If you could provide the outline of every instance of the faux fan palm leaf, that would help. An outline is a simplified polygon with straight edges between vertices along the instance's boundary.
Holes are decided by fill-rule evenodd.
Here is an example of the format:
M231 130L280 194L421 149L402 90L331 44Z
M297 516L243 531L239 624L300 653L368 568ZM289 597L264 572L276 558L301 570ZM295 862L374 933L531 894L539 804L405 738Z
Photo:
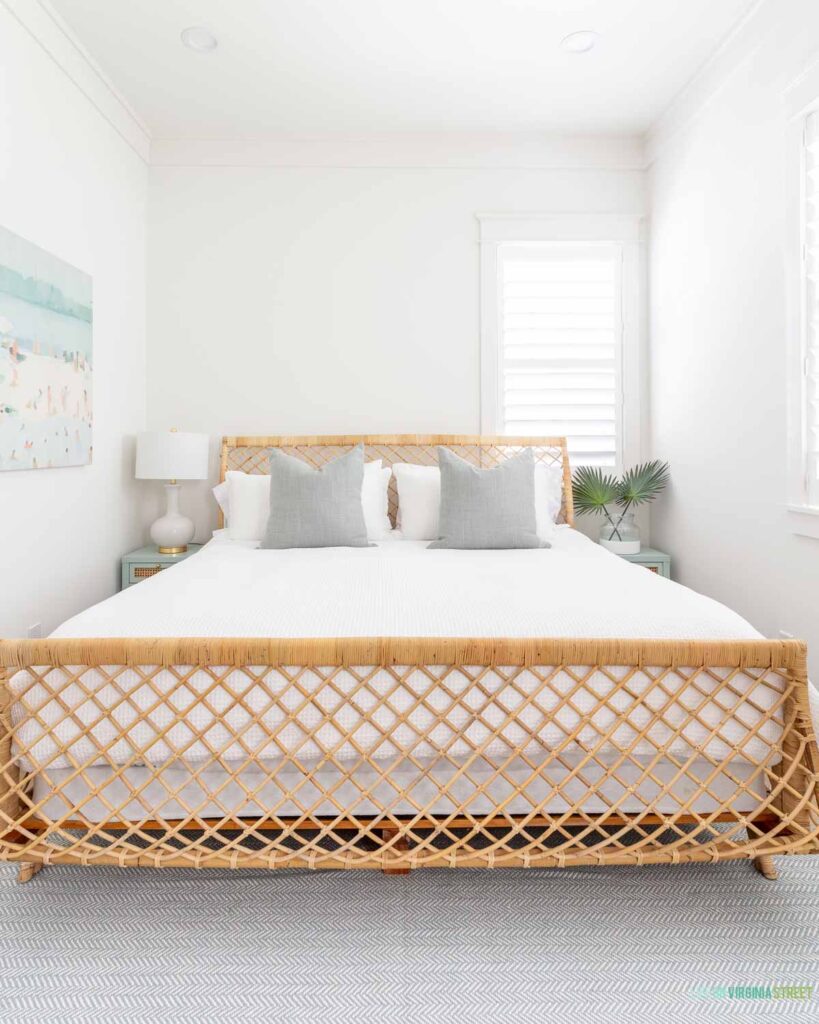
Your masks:
M669 468L668 464L659 460L653 460L628 470L623 476L619 484L617 500L618 505L627 507L639 505L653 501L669 482Z
M612 476L604 473L599 467L579 467L576 471L573 478L573 496L575 510L579 513L592 513L605 511L605 507L614 503L618 500L620 493L616 479Z

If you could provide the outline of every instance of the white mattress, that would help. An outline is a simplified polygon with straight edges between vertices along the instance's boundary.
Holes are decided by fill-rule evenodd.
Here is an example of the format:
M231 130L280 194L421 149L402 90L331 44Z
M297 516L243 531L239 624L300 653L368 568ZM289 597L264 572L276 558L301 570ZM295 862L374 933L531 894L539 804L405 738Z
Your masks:
M235 780L221 767L209 767L194 774L186 767L168 766L155 773L155 769L138 765L115 775L109 767L95 767L76 777L72 769L61 769L36 778L32 797L39 816L53 820L82 818L93 823L113 818L137 822L145 819L186 820L193 809L199 819L278 817L338 817L340 804L349 816L379 816L387 805L392 815L438 815L467 810L475 816L489 814L500 805L507 814L525 815L538 807L538 813L561 814L579 803L587 814L604 813L615 805L619 813L637 814L649 807L655 812L672 815L684 807L703 815L727 806L738 812L754 811L765 794L764 774L741 762L717 772L709 761L693 760L684 773L667 759L654 765L651 779L637 764L625 763L617 769L617 778L603 779L603 767L593 763L570 779L571 768L553 764L535 778L531 768L517 759L504 770L505 780L496 776L493 766L479 760L470 764L468 775L451 782L456 765L436 765L425 778L420 768L407 761L391 769L388 778L380 780L372 766L357 766L340 785L338 769L321 768L310 779L293 767L279 768L274 781L264 766L243 767ZM510 782L522 791L509 800ZM450 795L441 796L441 785L451 783ZM397 797L398 791L412 793L412 801ZM334 801L322 796L332 789ZM60 795L50 795L59 784Z
M218 536L197 555L75 616L54 632L53 637L363 637L368 636L577 637L737 639L760 637L746 621L723 605L614 556L567 527L559 529L552 549L509 551L428 550L423 543L390 540L372 548L263 551ZM133 764L135 745L146 752L139 759L156 766L178 761L182 747L186 764L211 759L211 752L193 733L204 733L225 760L268 759L297 756L300 763L318 760L340 737L352 735L372 759L391 759L412 748L415 757L436 757L445 747L452 758L467 756L472 748L456 734L478 741L507 717L509 699L519 700L500 673L483 677L482 686L494 696L478 720L473 711L485 698L476 693L469 668L449 676L447 685L462 694L439 723L427 706L418 706L387 742L378 728L362 720L362 709L342 696L357 687L354 671L337 675L333 692L318 669L301 678L314 699L271 740L288 715L277 704L264 711L264 729L252 727L239 744L218 721L222 714L238 728L247 717L230 688L242 689L247 706L260 712L271 700L240 672L231 672L204 704L191 705L190 692L178 690L152 710L145 721L130 723L156 702L156 694L130 669L121 674L122 684L135 687L128 703L91 668L84 673L84 685L95 689L92 698L79 687L64 688L62 671L54 668L43 684L31 685L27 671L15 674L10 684L20 698L13 706L19 742L32 748L24 760L29 768L64 769L72 762L58 752L53 736L66 745L76 764ZM651 690L652 669L637 673L629 686L638 699L619 691L606 706L598 707L625 667L596 673L573 697L574 707L555 711L559 694L577 685L564 671L486 747L485 755L500 758L514 750L537 756L562 744L582 713L589 716L579 744L594 745L619 713L625 719L611 740L627 746L664 700L660 691L641 702L639 692ZM683 682L663 717L683 729L670 752L687 757L698 744L712 757L764 759L779 736L779 725L771 720L750 740L745 735L778 695L772 686L756 686L753 704L743 705L743 691L754 685L751 669L700 711L699 719L683 724L703 695ZM424 692L428 707L447 707L452 698L433 691L428 674L414 671L373 716L385 729ZM658 721L634 750L637 757L651 757L672 732ZM46 730L25 709L38 708L43 722L56 723L63 715L66 701L78 721L97 722L89 738L69 720ZM283 672L268 672L266 685L285 700L298 698ZM392 674L380 672L369 687L384 695L396 686ZM214 684L211 675L197 671L188 682L189 690L203 692ZM332 755L336 762L361 759L354 745L345 741ZM515 680L520 691L531 693L541 682L527 670ZM170 692L178 680L166 670L153 683ZM121 737L104 759L94 756L119 733ZM116 705L117 728L99 710ZM315 737L305 742L305 730L321 727ZM162 733L173 719L181 720L166 736ZM62 691L59 702L50 697L51 688ZM710 737L701 720L717 729Z

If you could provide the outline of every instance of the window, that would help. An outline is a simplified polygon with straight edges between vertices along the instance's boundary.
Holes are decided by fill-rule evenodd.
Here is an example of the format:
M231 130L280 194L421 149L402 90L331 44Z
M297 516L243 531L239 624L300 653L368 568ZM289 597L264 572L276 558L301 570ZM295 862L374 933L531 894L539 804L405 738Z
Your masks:
M499 249L499 336L500 358L499 433L514 435L567 436L572 464L615 466L621 437L619 356L622 325L622 308L620 282L621 250L616 244L562 243L503 243Z
M482 432L522 436L566 436L572 465L594 465L620 469L640 456L638 222L627 218L555 216L527 218L481 218L482 262Z
M782 93L785 128L785 173L784 210L787 229L784 249L786 305L787 455L787 523L794 533L819 540L819 65L814 65L798 74Z
M790 230L786 256L788 371L788 506L790 527L798 534L819 538L819 103L815 98L819 89L819 74L809 80L797 82L785 96L791 111L787 141L787 167L789 186L787 194L787 218Z
M806 117L804 135L804 165L802 251L803 300L802 407L802 418L804 497L807 504L813 507L819 506L819 112L814 112Z

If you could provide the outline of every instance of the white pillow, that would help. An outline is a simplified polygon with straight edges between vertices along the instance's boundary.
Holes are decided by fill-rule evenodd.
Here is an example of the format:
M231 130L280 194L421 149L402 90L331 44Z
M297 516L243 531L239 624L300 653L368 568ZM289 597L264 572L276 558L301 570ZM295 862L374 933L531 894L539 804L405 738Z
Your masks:
M406 540L433 540L439 537L440 470L436 467L398 463L393 466L398 488L398 527ZM539 538L544 541L551 541L555 531L555 523L561 510L563 478L561 466L537 463L535 467L535 495L536 531Z
M238 471L229 471L226 475L226 481L213 488L213 494L223 513L230 538L236 540L261 540L264 535L269 515L270 479L267 474L248 474ZM388 515L388 490L391 472L389 467L383 468L381 459L365 463L362 487L362 503L368 539L373 540L385 539L391 533L391 524Z
M535 497L536 531L539 538L548 541L553 537L555 530L555 524L560 512L562 503L563 475L562 467L558 465L547 465L543 463L537 463L535 467Z
M405 540L436 540L439 534L439 514L441 483L438 467L399 463L392 466L396 478L398 493L398 526Z
M227 525L229 505L229 486L226 480L216 485L211 491L223 515L224 524Z
M229 471L226 475L228 487L228 506L225 510L229 536L232 540L249 541L260 541L264 535L269 517L270 497L270 477L266 474L248 474L238 471Z
M368 540L382 540L388 538L393 530L388 514L388 491L392 469L388 467L383 468L381 459L365 463L362 487L362 504Z

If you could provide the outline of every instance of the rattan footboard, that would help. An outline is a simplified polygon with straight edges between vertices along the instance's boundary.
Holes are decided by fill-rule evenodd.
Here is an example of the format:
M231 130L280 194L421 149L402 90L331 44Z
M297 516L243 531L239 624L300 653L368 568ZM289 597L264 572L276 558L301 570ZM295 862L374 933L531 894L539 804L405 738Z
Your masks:
M65 640L0 642L0 859L8 861L163 867L331 868L514 867L695 862L818 851L817 752L809 710L804 645L794 641L701 642L585 640L386 639L350 640ZM168 765L184 766L197 791L169 788ZM150 786L162 786L165 800L147 799ZM339 729L341 705L352 725ZM87 813L93 800L104 815ZM253 804L253 816L235 812Z

